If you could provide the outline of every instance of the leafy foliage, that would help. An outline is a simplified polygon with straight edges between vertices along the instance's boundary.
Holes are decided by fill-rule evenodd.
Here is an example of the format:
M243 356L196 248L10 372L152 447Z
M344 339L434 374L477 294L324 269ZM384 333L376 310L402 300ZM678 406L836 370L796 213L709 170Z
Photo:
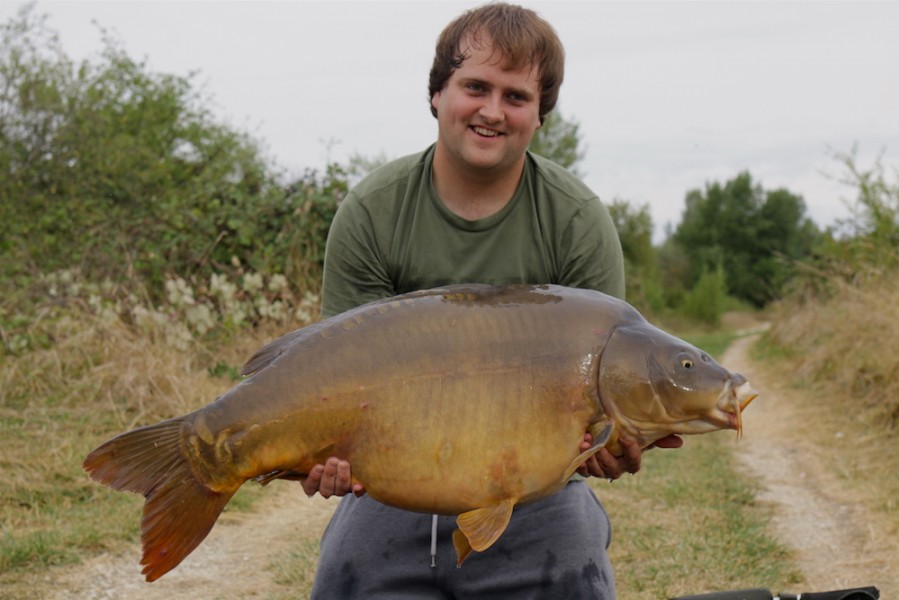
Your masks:
M760 186L754 185L749 172L744 172L723 185L716 183L707 184L705 191L693 190L687 193L682 221L673 236L691 263L690 277L692 282L698 281L702 274L722 266L726 275L729 294L760 307L782 295L785 283L794 272L787 259L796 260L810 256L814 244L820 233L817 228L805 215L805 205L803 199L784 189L765 192Z
M529 146L531 152L550 159L571 171L578 176L582 176L576 166L583 158L585 154L579 132L579 125L576 121L565 119L556 109L547 115L542 126L538 128Z
M145 64L131 59L111 36L104 34L104 49L95 63L74 64L63 52L56 36L29 6L0 28L0 246L1 278L28 281L38 273L76 268L90 281L137 279L148 282L150 294L160 295L167 274L207 278L213 272L245 269L288 274L293 284L320 263L326 230L346 183L342 173L335 166L322 177L311 171L288 186L282 186L253 139L215 122L189 78L149 72Z
M819 264L828 272L842 272L846 280L855 280L873 271L879 274L895 269L899 263L899 169L894 169L890 181L890 174L879 159L869 169L863 169L857 165L854 152L836 156L844 168L842 182L854 190L856 197L850 205L851 216L839 222L837 228L818 248Z
M844 410L855 411L862 407L869 413L867 423L894 436L899 419L899 337L896 332L899 321L899 199L899 170L887 171L879 160L866 170L857 165L853 152L835 156L845 168L842 180L856 192L850 217L840 222L836 230L830 231L816 247L814 256L798 264L799 276L792 282L789 295L778 306L778 317L768 334L768 342L795 364L797 376L826 387L828 397L846 398ZM851 342L852 352L845 351L847 340Z
M648 205L636 207L623 199L615 199L607 206L618 233L621 243L625 262L626 280L626 298L646 315L661 311L665 304L665 294L661 286L657 263L657 252L652 243L653 224Z
M724 311L726 295L726 280L723 268L719 265L712 271L704 271L695 285L685 296L683 306L684 314L698 321L714 327L720 326Z

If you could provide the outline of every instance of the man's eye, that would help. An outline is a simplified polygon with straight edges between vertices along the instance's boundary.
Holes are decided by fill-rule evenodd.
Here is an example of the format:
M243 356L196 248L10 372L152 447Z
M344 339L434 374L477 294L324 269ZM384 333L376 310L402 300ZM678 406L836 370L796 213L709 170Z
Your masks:
M474 83L467 83L466 88L472 91L477 92L483 92L485 88L482 84L472 82Z

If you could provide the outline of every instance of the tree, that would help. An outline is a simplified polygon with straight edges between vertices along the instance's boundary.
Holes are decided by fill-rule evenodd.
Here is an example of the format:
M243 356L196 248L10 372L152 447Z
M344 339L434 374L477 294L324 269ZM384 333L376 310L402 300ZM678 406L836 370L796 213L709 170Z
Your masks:
M577 169L577 164L584 158L586 150L582 148L579 130L579 124L574 120L567 120L555 109L547 115L543 124L536 132L529 146L529 150L534 153L547 158L570 170L577 176L582 176Z
M615 199L607 206L619 236L625 261L626 283L626 298L644 313L660 312L665 306L665 293L660 281L657 265L657 252L652 243L653 224L648 205L634 206L622 199Z
M635 207L625 200L615 198L608 206L609 211L618 233L620 239L625 260L635 267L646 268L655 266L655 256L652 243L653 224L648 205Z
M193 90L192 79L151 72L124 52L119 42L103 32L104 49L97 60L76 65L62 51L57 37L29 5L7 23L0 24L0 244L0 277L24 277L37 272L76 267L90 280L119 279L135 275L160 289L167 273L183 276L233 268L233 263L268 272L285 272L302 243L306 216L317 230L321 218L306 210L312 197L334 195L339 187L310 175L285 192L274 168L265 161L256 143L244 134L217 123L206 107L209 101Z
M857 166L854 149L851 153L834 156L842 163L844 170L842 182L854 189L856 196L850 206L851 216L839 223L843 236L844 256L861 268L864 263L870 266L892 267L899 263L899 169L893 168L891 177L879 158L868 170Z
M818 230L805 215L805 205L803 199L784 189L767 192L753 183L749 172L744 172L725 184L713 183L707 185L705 191L693 190L687 193L682 221L675 232L674 238L691 262L690 288L704 273L714 272L720 264L723 268L729 294L760 307L782 294L784 285L794 272L788 261L810 256Z

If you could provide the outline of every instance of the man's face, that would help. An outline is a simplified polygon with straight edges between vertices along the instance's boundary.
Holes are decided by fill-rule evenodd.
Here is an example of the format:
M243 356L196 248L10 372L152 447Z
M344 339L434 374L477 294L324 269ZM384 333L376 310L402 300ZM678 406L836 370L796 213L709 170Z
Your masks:
M486 174L491 172L499 175L510 169L521 168L525 152L539 124L539 85L536 68L528 66L515 70L508 69L506 60L493 50L489 44L483 44L484 49L468 48L469 57L453 73L442 90L433 95L432 103L438 114L438 147L457 168Z

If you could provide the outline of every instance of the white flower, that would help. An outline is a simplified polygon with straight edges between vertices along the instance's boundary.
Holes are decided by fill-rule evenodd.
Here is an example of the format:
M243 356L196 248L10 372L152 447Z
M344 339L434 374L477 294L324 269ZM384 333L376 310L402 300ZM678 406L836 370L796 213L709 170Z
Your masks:
M168 279L165 284L168 302L175 307L179 307L192 305L196 303L192 290L187 283L181 277L173 279Z
M270 279L268 287L269 291L274 292L279 292L287 288L288 284L287 278L282 274L275 274Z
M210 281L210 289L212 293L219 297L223 305L227 306L233 303L237 292L237 287L227 279L226 275L220 274L212 274Z
M189 307L186 312L186 319L198 334L203 335L215 326L215 321L212 309L207 303L202 303Z
M263 279L261 273L246 273L243 278L243 289L248 292L253 293L260 291L263 287Z

